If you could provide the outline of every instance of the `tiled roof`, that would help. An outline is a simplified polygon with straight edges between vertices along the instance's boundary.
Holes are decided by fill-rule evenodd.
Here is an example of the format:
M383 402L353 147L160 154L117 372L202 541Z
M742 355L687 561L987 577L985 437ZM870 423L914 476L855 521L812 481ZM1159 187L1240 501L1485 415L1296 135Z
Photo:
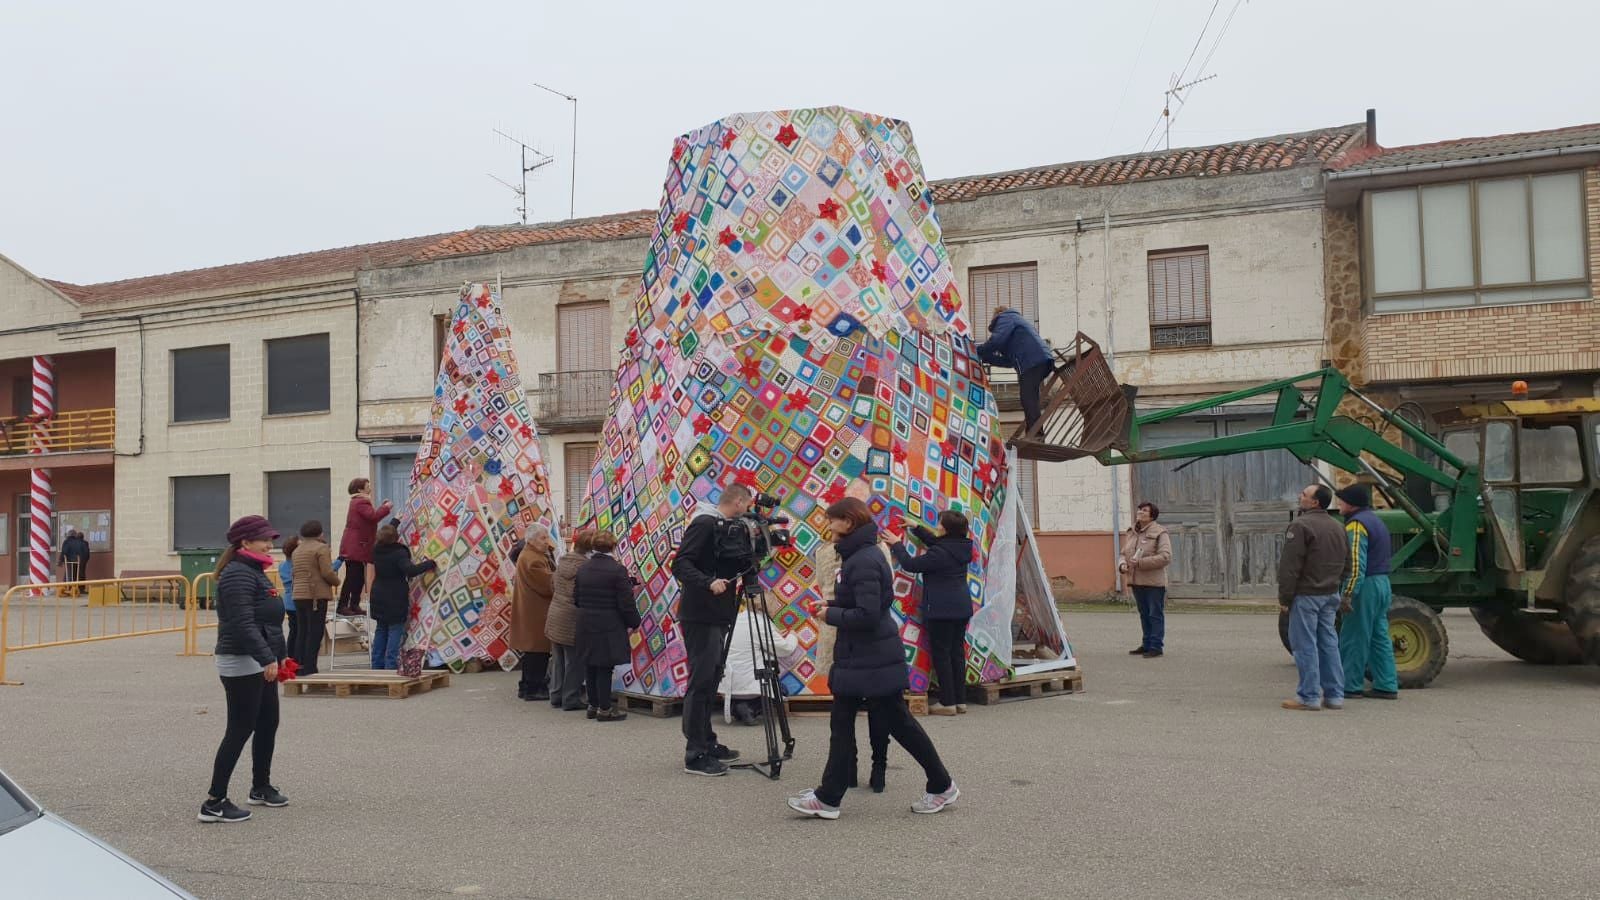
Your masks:
M1281 169L1305 164L1332 165L1345 151L1358 146L1365 133L1363 125L1357 124L1206 147L1188 148L1110 158L1096 161L1055 165L972 177L934 181L935 202L959 202L1003 191L1060 186L1098 186L1161 178L1214 176Z
M566 241L649 237L655 222L655 210L641 211L531 225L492 226L90 285L51 281L54 287L83 304L106 303L240 289L295 278L354 273L357 269L496 252L523 246ZM1198 148L1185 148L1078 163L1069 163L931 182L936 203L952 203L1008 191L1060 186L1099 186L1162 178L1213 176L1281 169L1301 165L1333 166L1360 144L1365 128L1358 124Z
M1405 166L1456 161L1492 161L1500 157L1537 151L1555 150L1600 144L1600 123L1549 130L1469 138L1381 149L1375 154L1343 160L1336 168L1367 170L1386 170Z
M438 241L416 252L412 258L417 262L458 256L484 254L537 244L581 240L608 240L650 236L657 215L652 209L626 213L530 225L492 226L482 227L443 236Z
M51 285L79 302L93 304L157 298L204 292L219 292L299 278L353 273L363 267L389 265L405 261L418 251L449 235L435 235L351 246L240 263L88 285L49 281Z

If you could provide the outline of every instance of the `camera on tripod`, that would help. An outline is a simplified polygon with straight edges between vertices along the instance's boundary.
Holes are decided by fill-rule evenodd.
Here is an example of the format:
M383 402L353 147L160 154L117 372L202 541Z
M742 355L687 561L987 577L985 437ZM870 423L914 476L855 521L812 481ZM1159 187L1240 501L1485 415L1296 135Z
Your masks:
M787 517L773 514L779 505L778 499L768 494L755 494L750 511L727 521L720 554L738 562L741 572L746 575L744 589L748 594L752 589L759 592L760 588L753 574L780 549L793 546L793 537L788 527L792 521Z

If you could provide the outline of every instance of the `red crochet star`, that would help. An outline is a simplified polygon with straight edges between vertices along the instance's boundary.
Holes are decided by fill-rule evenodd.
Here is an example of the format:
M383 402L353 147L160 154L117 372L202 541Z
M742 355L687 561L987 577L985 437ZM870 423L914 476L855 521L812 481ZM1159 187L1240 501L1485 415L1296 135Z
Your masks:
M503 595L507 588L507 583L503 578L497 576L493 582L489 586L491 593L495 595Z
M686 212L680 212L674 220L672 224L672 229L675 234L680 234L687 230L690 215Z
M818 211L819 216L834 221L838 221L841 206L830 197L825 199L819 206Z
M660 400L663 394L663 386L658 383L653 385L650 394L650 398L652 401L656 401Z
M798 141L798 135L791 124L785 123L779 130L776 135L776 140L786 148L790 148L794 143Z
M640 523L635 523L630 530L629 535L630 541L636 543L643 539L645 532L643 525Z
M465 396L460 396L454 402L453 407L456 413L464 416L470 408L470 404Z
M718 234L718 243L724 246L730 246L736 239L735 235L731 227L726 227Z
M758 378L761 374L761 365L759 360L752 356L748 356L743 359L740 364L740 373L745 378L753 380Z
M518 429L519 435L525 439L531 439L533 436L533 430L528 424L523 424Z
M757 487L757 478L755 472L745 469L741 469L736 472L733 479L734 483L753 488Z
M501 477L498 486L498 495L505 498L513 497L515 493L515 487L512 481L508 478Z
M452 327L453 332L457 337L464 335L467 327L464 319L460 320L457 320Z
M955 455L957 450L956 444L953 440L947 439L940 444L941 454L945 457L950 457Z
M628 467L624 464L620 464L616 467L615 474L615 480L619 483L626 481L629 472Z
M823 499L830 504L835 503L841 500L845 497L845 488L842 482L836 482L823 492Z
M878 281L883 282L887 280L888 276L888 270L882 261L875 259L872 264L871 271L873 275Z
M711 419L705 414L701 414L694 419L693 430L698 435L703 435L708 433L712 429L713 423Z
M975 474L979 482L985 484L992 484L997 476L997 472L991 463L986 463L978 469Z
M814 310L808 304L801 304L793 310L793 319L798 321L800 320L809 321L813 318Z
M414 532L408 537L408 543L410 547L415 548L419 546L420 542L420 533Z
M674 162L678 161L682 156L684 149L684 145L682 141L675 141L672 149L671 158Z
M896 462L904 462L907 458L908 454L903 445L896 443L892 448L891 453Z
M725 131L721 139L721 145L724 150L728 149L735 141L737 137L737 133L730 129Z
M625 345L630 348L634 347L638 344L639 340L638 332L634 329L630 329L625 336Z
M491 295L486 289L478 297L475 304L481 309L487 309L491 304Z
M441 520L441 525L446 528L453 528L457 526L459 522L458 517L452 512L446 512Z
M809 396L806 391L799 389L787 394L785 401L785 411L797 411L806 408L808 405Z
M499 375L495 370L491 369L485 374L485 380L492 386L497 386L501 380Z
M884 177L885 181L889 188L894 189L898 189L900 183L898 178L893 171L886 171Z

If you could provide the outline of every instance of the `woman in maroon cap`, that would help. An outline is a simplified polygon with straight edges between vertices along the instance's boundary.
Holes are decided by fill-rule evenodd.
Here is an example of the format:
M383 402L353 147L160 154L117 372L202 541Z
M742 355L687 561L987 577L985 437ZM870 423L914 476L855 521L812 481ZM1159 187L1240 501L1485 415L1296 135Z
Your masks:
M217 569L217 641L213 655L226 697L226 731L216 754L210 790L197 818L202 822L243 822L252 814L235 806L227 797L232 774L247 740L252 740L253 779L248 804L283 807L289 800L270 783L270 771L279 719L278 681L279 663L288 656L282 628L284 613L282 599L266 577L275 540L280 536L265 517L252 515L234 521L227 534L228 549L220 557Z

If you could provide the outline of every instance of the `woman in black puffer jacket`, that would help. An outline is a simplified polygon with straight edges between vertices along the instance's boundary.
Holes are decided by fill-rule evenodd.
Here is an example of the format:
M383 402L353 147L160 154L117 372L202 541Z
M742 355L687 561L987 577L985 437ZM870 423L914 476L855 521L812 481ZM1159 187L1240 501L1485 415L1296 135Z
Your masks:
M252 816L227 799L229 781L247 740L252 741L253 779L248 804L282 807L289 802L269 781L279 719L277 684L280 662L288 657L283 632L284 609L281 596L266 577L266 570L274 564L270 554L279 535L263 516L247 516L233 523L227 534L228 548L220 557L217 570L217 641L213 654L226 697L226 732L215 756L211 787L197 819L202 822L242 822Z
M927 779L925 796L911 807L915 813L936 813L954 802L960 794L928 736L911 714L903 695L908 685L902 642L893 617L893 577L888 562L877 548L878 531L866 504L857 498L846 498L827 508L826 514L841 564L832 604L811 611L839 630L829 682L832 695L829 754L820 786L788 800L791 809L808 816L835 820L840 814L839 805L857 766L855 719L862 707L881 720L891 736L923 767Z

